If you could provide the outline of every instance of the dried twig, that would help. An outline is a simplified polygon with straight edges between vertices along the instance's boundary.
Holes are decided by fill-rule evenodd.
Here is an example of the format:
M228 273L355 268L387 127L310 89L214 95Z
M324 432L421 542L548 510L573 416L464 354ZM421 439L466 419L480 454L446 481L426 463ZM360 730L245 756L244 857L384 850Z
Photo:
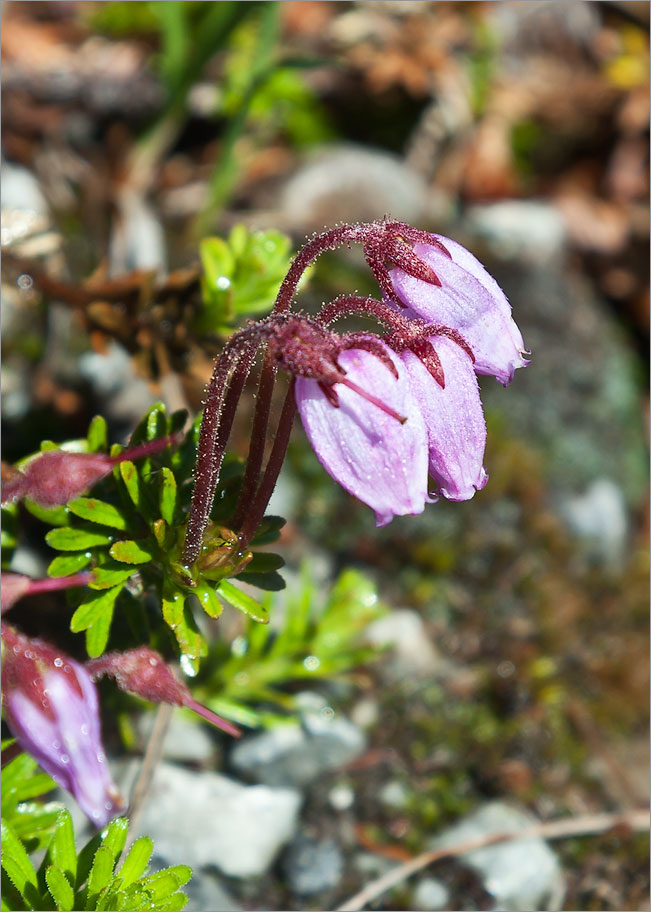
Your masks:
M517 832L488 834L455 846L431 850L420 854L409 861L394 868L370 883L337 908L336 912L358 912L389 889L431 864L445 858L457 857L474 850L501 843L536 838L540 838L549 840L601 833L617 827L624 827L635 831L649 829L650 815L647 808L620 813L605 813L575 817L542 823Z
M161 758L165 739L174 709L173 705L161 703L157 709L154 724L147 745L140 770L132 788L130 804L127 814L130 822L129 833L129 844L134 840L137 832L137 823L142 811L154 776L156 767Z

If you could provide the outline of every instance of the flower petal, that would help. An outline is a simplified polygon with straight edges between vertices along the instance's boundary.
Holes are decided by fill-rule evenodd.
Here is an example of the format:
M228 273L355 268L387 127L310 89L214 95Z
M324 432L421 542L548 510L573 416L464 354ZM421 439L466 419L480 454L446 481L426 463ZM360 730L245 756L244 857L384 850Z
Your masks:
M506 297L497 284L475 257L454 241L441 236L440 240L450 252L452 260L432 245L414 244L414 251L433 268L442 283L440 287L421 281L396 268L390 271L391 280L399 297L416 316L434 323L442 323L458 331L472 349L476 359L474 368L477 373L491 375L505 385L510 382L516 369L527 365L524 344L521 334L511 315L511 309Z
M306 433L322 465L341 486L375 511L377 526L386 525L395 515L418 514L431 499L427 492L427 439L423 418L413 397L404 368L395 354L387 347L388 352L399 374L398 380L379 359L365 350L357 349L342 351L338 356L338 362L348 378L408 420L402 423L342 384L334 384L340 406L332 406L315 380L300 377L296 378L296 401Z
M486 484L488 477L483 467L483 459L486 440L486 427L476 378L471 359L455 342L442 336L430 339L441 361L445 377L445 389L439 385L419 358L409 350L402 353L401 358L408 372L413 391L423 414L428 434L429 456L429 472L445 498L455 501L469 500Z

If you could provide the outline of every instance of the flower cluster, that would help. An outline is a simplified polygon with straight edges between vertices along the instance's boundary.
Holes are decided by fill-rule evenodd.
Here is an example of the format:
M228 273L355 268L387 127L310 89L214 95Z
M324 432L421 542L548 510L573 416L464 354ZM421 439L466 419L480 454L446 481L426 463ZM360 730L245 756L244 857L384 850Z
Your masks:
M490 375L506 386L517 368L527 366L527 352L503 291L474 256L454 240L386 220L368 225L342 226L315 237L298 253L280 290L272 316L233 335L217 363L207 394L184 557L188 566L198 558L225 447L224 425L230 427L233 400L238 397L259 345L268 353L261 375L246 478L232 525L245 545L251 540L272 492L286 450L294 409L298 409L305 431L322 465L342 487L374 510L378 527L387 524L395 515L416 514L440 497L455 501L469 500L489 479L483 464L486 429L476 374ZM290 309L301 273L323 250L355 241L361 243L384 299L344 296L324 306L314 319ZM265 473L259 480L275 368L283 367L293 378ZM329 327L337 318L354 314L371 315L384 327L384 333L334 333Z

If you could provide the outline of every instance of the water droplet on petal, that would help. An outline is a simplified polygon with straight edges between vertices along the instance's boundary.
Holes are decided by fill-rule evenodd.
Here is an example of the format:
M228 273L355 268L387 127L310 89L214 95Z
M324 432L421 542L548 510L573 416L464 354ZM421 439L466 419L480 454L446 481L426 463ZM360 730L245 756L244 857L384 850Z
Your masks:
M54 665L59 668L63 666L63 660L58 657L54 659Z
M90 728L89 730L89 725L85 724L81 724L81 734L85 736L89 734Z
M70 759L69 755L67 754L61 754L59 758L60 762L64 765L69 763Z

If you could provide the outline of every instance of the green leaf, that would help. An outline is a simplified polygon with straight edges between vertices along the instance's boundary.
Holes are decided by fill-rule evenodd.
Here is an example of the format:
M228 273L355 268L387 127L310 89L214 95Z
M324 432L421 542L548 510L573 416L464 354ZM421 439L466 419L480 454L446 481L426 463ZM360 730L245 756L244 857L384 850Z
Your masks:
M97 524L102 525L121 530L126 530L127 526L127 522L125 518L117 508L110 504L94 498L81 497L68 502L68 508L74 515Z
M152 524L152 530L156 541L159 547L163 550L167 550L166 545L166 540L169 527L163 518L160 518Z
M167 423L165 411L165 407L162 403L158 403L153 406L148 414L146 422L146 440L151 441L163 437L167 434Z
M131 847L118 872L123 881L123 887L126 888L136 881L145 872L154 848L153 842L149 837L143 836L136 840Z
M102 841L102 845L109 848L113 855L114 863L117 863L126 843L128 833L129 823L127 817L118 817L111 822L103 833Z
M125 582L138 571L132 567L125 567L116 562L111 562L95 568L93 572L91 580L88 585L92 590L104 590Z
M91 552L81 552L62 555L56 557L51 561L47 571L48 576L56 578L68 576L76 573L88 565L92 558Z
M221 598L233 607L241 611L252 619L261 623L268 623L269 618L267 609L252 597L227 580L222 580L215 589Z
M109 610L106 611L101 615L86 629L85 640L86 650L91 659L102 655L106 648L113 616L114 605L111 605Z
M241 574L256 573L270 573L279 569L285 565L284 559L279 555L269 552L255 552L252 559L246 566Z
M154 904L163 901L191 879L192 875L192 869L186 865L177 865L152 874L145 878L142 882L143 887L148 891Z
M57 527L66 526L69 522L69 514L65 506L45 507L38 504L27 496L23 502L28 511L38 519L49 525Z
M11 807L15 807L17 803L43 794L55 788L55 784L51 777L39 769L36 761L28 753L20 753L2 769L2 816L8 816Z
M182 622L183 616L185 597L185 593L171 586L171 583L164 586L162 597L162 611L164 619L170 628L173 630Z
M55 830L49 848L50 857L53 864L64 873L71 883L75 882L77 870L77 856L75 847L73 823L69 810L62 810L57 820ZM57 897L53 894L55 901Z
M108 438L106 421L101 415L97 415L92 420L89 426L87 437L87 451L93 453L98 452L105 452L108 447Z
M186 661L195 661L207 654L207 646L203 637L197 627L188 599L186 599L181 620L174 629L174 633L184 658Z
M146 563L152 560L154 556L154 552L153 543L144 542L140 543L133 540L116 541L109 550L110 555L117 561L130 564L141 564Z
M223 606L218 597L215 588L209 584L205 584L197 587L194 591L194 593L206 613L212 618L219 618L223 610Z
M284 578L278 573L274 571L266 573L250 573L246 575L245 580L247 584L253 585L265 591L281 591L286 588L286 583Z
M9 824L3 820L1 826L2 851L1 862L3 869L22 897L28 901L38 892L36 872L22 844Z
M111 589L104 591L97 595L90 593L85 596L84 600L71 617L70 628L73 633L77 633L86 630L96 623L99 618L109 613L112 615L113 608L122 586L116 586Z
M252 545L259 546L272 543L279 538L282 527L286 524L286 520L282 517L273 515L266 515L263 519L255 535L252 540Z
M173 525L175 513L177 494L177 486L175 477L170 468L162 467L160 475L160 486L159 503L161 516L169 525Z
M39 851L47 846L61 810L61 804L54 802L48 802L44 804L39 801L32 802L21 802L15 810L15 814L10 821L18 838L29 847L31 852Z
M118 468L121 477L127 489L129 496L136 507L142 511L142 495L141 484L135 464L127 460L119 463Z
M89 548L109 544L114 540L112 535L98 532L92 529L68 527L62 527L51 530L45 537L46 543L57 550L66 551L84 551Z
M63 910L63 912L71 912L74 908L74 891L62 870L54 865L49 865L45 871L45 880L49 891L56 904L57 910Z
M100 892L107 887L113 875L114 861L114 857L110 848L104 845L100 845L95 854L89 876L87 890L87 895L86 908L93 909L97 902Z
M188 898L186 894L179 891L155 903L151 906L152 912L179 912L184 909L185 905L187 904Z

